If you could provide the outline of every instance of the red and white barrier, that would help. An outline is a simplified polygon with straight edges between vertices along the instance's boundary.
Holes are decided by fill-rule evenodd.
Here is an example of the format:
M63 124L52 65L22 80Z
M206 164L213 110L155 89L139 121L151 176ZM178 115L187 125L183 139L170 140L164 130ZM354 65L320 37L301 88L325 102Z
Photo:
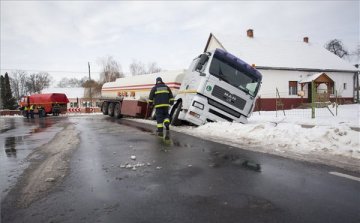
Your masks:
M71 112L81 112L81 108L69 108L68 111Z

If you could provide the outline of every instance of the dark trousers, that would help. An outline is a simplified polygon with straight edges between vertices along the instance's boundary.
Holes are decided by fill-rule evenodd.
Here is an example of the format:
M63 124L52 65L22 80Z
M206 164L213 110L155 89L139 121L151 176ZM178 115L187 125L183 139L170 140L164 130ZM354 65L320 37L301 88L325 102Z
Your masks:
M165 121L165 124L167 127L170 123L169 117L170 118L168 111L169 111L169 107L158 107L160 108L156 108L156 112L157 126L159 132L162 132L163 130L163 124Z
M32 110L30 110L30 115L31 119L34 119L34 111Z
M25 111L26 116L27 120L29 118L29 114L28 110Z
M40 118L42 117L42 110L38 110L39 119Z

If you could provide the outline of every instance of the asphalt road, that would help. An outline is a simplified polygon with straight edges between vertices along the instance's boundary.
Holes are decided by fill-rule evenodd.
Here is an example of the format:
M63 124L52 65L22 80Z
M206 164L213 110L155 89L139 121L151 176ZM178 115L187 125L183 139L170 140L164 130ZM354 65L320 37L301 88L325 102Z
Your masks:
M199 139L191 136L171 131L167 138L159 138L153 134L155 127L126 120L117 120L104 116L89 115L89 116L50 117L44 119L31 121L20 118L0 118L7 128L0 133L1 147L1 222L25 222L29 223L48 222L187 222L345 222L360 222L360 182L329 173L341 173L360 178L359 174L328 166L296 161L246 150ZM80 143L70 159L70 171L61 184L54 187L52 192L34 202L27 208L18 207L18 192L23 185L18 185L28 164L22 161L37 147L50 141L61 129L58 124L67 122L77 123L75 128L80 132ZM139 166L132 168L122 168L127 164ZM137 156L134 161L130 156Z

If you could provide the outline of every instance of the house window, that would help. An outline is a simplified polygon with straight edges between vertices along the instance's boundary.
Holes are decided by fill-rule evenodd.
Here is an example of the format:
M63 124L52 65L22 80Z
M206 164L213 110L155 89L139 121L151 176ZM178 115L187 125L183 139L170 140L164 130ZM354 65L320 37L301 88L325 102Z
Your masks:
M330 84L330 92L331 94L335 94L335 83L333 82L331 83Z
M289 81L289 95L297 95L297 81Z
M347 88L347 84L345 83L343 83L343 89L346 90Z

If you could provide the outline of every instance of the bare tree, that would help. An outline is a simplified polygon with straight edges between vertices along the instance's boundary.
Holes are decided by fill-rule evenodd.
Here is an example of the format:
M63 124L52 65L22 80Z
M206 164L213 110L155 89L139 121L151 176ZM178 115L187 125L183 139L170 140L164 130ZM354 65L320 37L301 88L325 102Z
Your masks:
M163 69L161 69L161 68L157 66L157 62L151 62L148 64L148 68L146 73L157 73L163 71Z
M146 74L153 73L157 73L162 71L162 69L161 68L157 66L157 62L152 62L148 63L147 69L146 70L145 65L143 62L133 59L133 60L129 67L130 68L130 72L132 75L133 76Z
M325 48L328 50L341 58L344 58L349 55L348 51L347 50L343 44L341 40L336 39L332 39L334 40L330 40L326 45L325 43Z
M80 79L79 83L79 87L84 87L86 82L88 79L87 75L86 77L85 75L84 77Z
M108 56L98 59L98 62L102 67L100 74L100 83L104 83L114 81L118 78L121 78L125 76L121 68L121 67L120 63L114 60L112 56Z
M53 79L50 75L49 73L45 72L41 72L37 74L36 75L36 91L37 93L41 93L42 90L49 87L53 81Z
M20 70L15 70L10 73L10 79L11 87L14 93L14 97L19 101L21 97L26 95L27 93L25 86L27 75L28 74L24 71Z
M37 93L41 93L42 90L50 86L53 80L49 73L45 72L42 72L38 73L34 73L29 75L26 80L25 85L26 90L28 94Z
M354 52L353 50L353 55L355 56L357 60L360 60L360 43L358 43L357 48L356 48Z
M101 91L103 84L98 82L94 80L87 80L84 85L85 91L84 93L85 97L90 97L90 86L91 88L91 93L92 97L99 97L101 95Z
M83 77L82 79L72 78L63 78L58 82L57 87L65 88L66 87L83 87L85 83L88 79L88 77Z
M36 75L37 74L33 73L31 74L26 78L26 82L25 85L26 91L29 95L35 93L36 93Z
M134 59L133 59L132 63L129 66L130 72L132 76L134 76L146 74L146 71L144 63L140 62L142 61L138 61Z
M68 87L68 86L69 79L67 78L63 78L58 82L57 87L63 88Z

